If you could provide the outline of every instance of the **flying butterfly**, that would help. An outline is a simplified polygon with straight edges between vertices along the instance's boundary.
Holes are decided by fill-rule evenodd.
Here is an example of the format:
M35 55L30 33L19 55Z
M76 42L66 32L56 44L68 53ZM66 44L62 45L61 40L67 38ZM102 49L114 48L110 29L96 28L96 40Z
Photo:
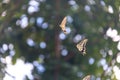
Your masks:
M83 53L83 55L86 54L86 47L85 47L88 40L89 39L84 39L80 41L76 46L77 47L79 51Z
M91 77L92 76L88 75L84 77L83 80L90 80Z
M65 26L67 21L67 17L64 17L64 18L59 26L61 27L62 31L66 34L67 34Z

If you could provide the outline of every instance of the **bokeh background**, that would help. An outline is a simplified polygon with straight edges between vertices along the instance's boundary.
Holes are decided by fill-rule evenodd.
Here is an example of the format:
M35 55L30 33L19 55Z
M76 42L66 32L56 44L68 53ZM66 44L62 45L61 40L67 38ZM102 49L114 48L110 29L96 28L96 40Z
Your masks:
M0 79L3 80L81 80L87 75L92 75L91 80L120 80L120 22L120 0L1 0L0 3ZM76 47L76 45L82 38L87 38L88 42L86 46L86 50L87 54L83 56ZM67 35L64 34L59 26L62 20L67 15L67 20L66 29L68 33Z

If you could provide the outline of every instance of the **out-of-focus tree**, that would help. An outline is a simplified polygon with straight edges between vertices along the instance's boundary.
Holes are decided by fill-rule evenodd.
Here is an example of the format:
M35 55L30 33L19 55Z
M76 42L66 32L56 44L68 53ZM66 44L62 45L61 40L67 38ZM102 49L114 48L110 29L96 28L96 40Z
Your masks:
M0 73L0 78L4 77L5 72L4 67L7 65L1 61L7 57L5 56L10 56L14 65L17 58L21 58L25 60L25 62L29 62L33 63L34 67L33 74L36 80L81 80L84 76L88 75L92 75L92 80L98 80L100 79L105 80L110 79L108 80L113 80L120 79L119 74L120 76L120 68L118 67L120 63L120 52L119 54L120 46L120 37L119 33L120 23L120 0L2 0L0 3L0 54L1 58L0 65L1 68ZM83 56L76 47L76 45L82 38L87 38L88 42L86 46L86 50L87 54ZM66 35L62 32L59 26L62 20L66 15L67 17L66 31L69 33Z

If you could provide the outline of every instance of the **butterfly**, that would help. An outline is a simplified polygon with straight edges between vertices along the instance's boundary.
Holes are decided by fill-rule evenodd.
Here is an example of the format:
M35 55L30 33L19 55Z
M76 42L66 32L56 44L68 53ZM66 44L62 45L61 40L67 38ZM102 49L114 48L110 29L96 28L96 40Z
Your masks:
M83 80L90 80L91 77L92 76L88 75L84 77Z
M80 41L76 46L77 47L79 51L83 53L83 55L86 54L86 47L85 47L88 40L89 39L84 39Z
M67 17L64 17L64 18L59 26L61 27L62 31L66 34L67 33L66 30L65 26L67 21Z

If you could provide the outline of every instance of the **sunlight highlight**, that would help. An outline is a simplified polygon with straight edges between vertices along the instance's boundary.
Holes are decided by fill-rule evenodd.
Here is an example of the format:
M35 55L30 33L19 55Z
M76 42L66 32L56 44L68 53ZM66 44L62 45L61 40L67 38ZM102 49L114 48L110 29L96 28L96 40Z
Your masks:
M116 60L118 64L119 62L120 64L120 53L118 53L117 56Z
M5 17L7 15L7 11L3 11L1 15L3 17Z
M63 56L66 56L68 54L68 50L67 49L63 49L61 52L62 57Z
M48 27L48 23L46 22L44 22L41 27L44 29L47 29Z
M108 8L108 12L112 14L113 13L114 13L113 9L111 5L109 5Z
M93 5L97 3L93 0L87 0L90 5Z
M115 29L110 28L106 31L106 35L111 38L112 38L113 41L116 42L120 40L120 35L118 35L118 31Z
M103 66L106 65L106 58L105 60L104 58L100 60L100 64Z
M91 9L89 5L85 5L84 10L85 8L85 11L89 12Z
M94 64L95 61L94 58L90 58L89 61L90 66L91 65Z
M117 80L120 80L120 68L119 67L115 65L113 68L113 71Z
M8 45L4 43L2 46L3 50L6 51L8 50Z
M41 46L39 47L43 49L46 48L46 44L43 40L42 43L41 41L39 45Z
M44 18L42 17L38 17L36 23L37 21L37 26L41 26L44 20Z
M38 2L34 0L30 0L29 2L28 13L31 14L35 12L38 12L39 11L39 7L40 3L38 3Z
M59 34L59 38L62 40L66 39L66 36L63 32Z
M27 44L32 47L33 45L34 47L35 43L32 39L28 38L27 40Z
M82 39L82 35L78 34L73 38L73 42L77 43Z
M73 22L73 18L71 16L67 16L67 21L68 23L72 23Z
M120 50L120 42L119 40L117 47L118 50Z
M22 29L23 27L23 29L26 28L28 25L28 17L25 15L23 15L22 14L21 19L19 23Z
M14 46L11 42L8 46L9 49L12 50L14 49Z
M10 50L10 53L9 51L10 56L14 56L15 54L15 50Z
M9 0L2 0L2 3L7 4L11 1Z
M111 28L110 27L107 31L106 35L107 33L107 37L108 36L112 38L115 38L113 37L117 36L118 33L116 29L111 30L113 29Z
M37 62L39 61L34 61L33 64L37 69L39 72L39 73L43 73L45 71L45 67L41 64Z
M102 0L100 2L100 3L103 7L104 6L106 5L104 1Z
M6 71L13 76L14 76L14 78L10 76L7 74L5 74L5 76L3 80L24 80L25 78L26 75L30 80L33 80L32 72L33 68L33 65L30 63L24 63L24 61L20 59L17 59L16 64L14 65L11 64L11 59L10 58L8 59L7 57L6 62L10 61L9 62L9 64L7 64Z
M111 50L109 50L108 53L111 57L113 55L113 51Z
M75 0L70 0L67 2L71 5L76 5L76 4Z
M66 31L68 35L71 31L71 28L70 27L66 27Z
M72 0L68 1L68 4L71 5L71 9L75 11L77 11L79 7L76 2L75 0Z

